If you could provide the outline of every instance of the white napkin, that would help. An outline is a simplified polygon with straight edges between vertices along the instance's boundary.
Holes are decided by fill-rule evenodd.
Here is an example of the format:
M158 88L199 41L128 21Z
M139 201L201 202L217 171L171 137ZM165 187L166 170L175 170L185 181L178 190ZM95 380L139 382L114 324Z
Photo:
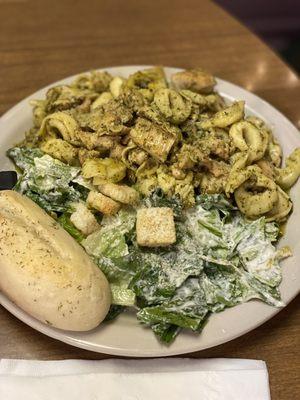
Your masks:
M200 359L174 358L172 359L132 360L124 360L116 359L97 361L69 360L63 361L34 361L3 359L0 363L0 400L135 400L270 400L267 368L264 361L232 359Z

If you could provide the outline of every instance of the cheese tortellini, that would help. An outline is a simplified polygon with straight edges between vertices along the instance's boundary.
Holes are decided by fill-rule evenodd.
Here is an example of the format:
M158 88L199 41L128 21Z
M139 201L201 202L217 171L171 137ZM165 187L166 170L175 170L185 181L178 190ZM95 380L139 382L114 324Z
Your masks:
M294 185L298 178L300 174L300 148L296 148L292 153L286 160L285 167L281 169L280 168L276 168L276 177L275 179L279 186L283 189L288 189Z
M188 99L184 98L181 94L171 89L160 89L155 92L154 98L154 102L160 112L166 120L172 123L177 125L185 121L189 116L191 112L192 106L192 102Z
M47 154L71 165L81 166L83 175L95 188L112 188L124 192L124 184L133 187L142 195L146 196L159 186L168 196L179 196L185 207L193 206L198 193L220 193L230 198L247 218L253 219L264 217L269 221L284 221L293 207L288 192L300 176L300 148L295 149L287 158L282 169L282 149L271 130L263 120L245 112L245 102L240 100L228 104L215 89L216 81L212 75L200 68L180 72L173 75L169 84L162 67L154 67L132 73L129 77L113 76L107 72L97 71L82 75L69 85L59 85L48 90L45 99L32 101L35 126L27 133L23 145L29 147L38 147ZM109 196L107 192L101 195Z

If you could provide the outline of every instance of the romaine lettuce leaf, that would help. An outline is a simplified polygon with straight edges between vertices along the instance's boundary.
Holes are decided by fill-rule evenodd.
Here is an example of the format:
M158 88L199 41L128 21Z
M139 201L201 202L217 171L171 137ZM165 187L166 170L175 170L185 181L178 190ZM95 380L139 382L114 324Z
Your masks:
M266 238L270 240L272 242L276 242L278 239L280 234L280 230L279 225L275 222L270 222L265 224L265 232Z
M62 214L58 219L58 221L64 229L80 243L84 238L85 237L74 225L67 214Z
M136 263L136 259L133 254L129 254L129 255L118 258L110 258L102 256L98 258L94 258L92 257L94 261L99 267L105 275L109 282L126 288L130 283L135 275L140 266Z
M239 275L232 266L216 265L218 264L207 262L204 271L200 278L200 284L205 295L207 304L210 311L215 312L221 311L227 307L231 307L245 300L247 296L248 285L242 282Z
M130 284L143 304L148 305L159 304L173 295L178 287L184 283L188 277L195 276L199 276L203 268L203 262L201 254L198 250L197 245L189 236L183 235L181 239L175 245L160 249L148 249L136 250L137 264L142 265Z
M34 159L37 158L41 157L45 154L44 152L37 148L16 147L9 149L7 152L7 156L13 160L16 166L20 168L23 171L34 165Z
M101 222L103 228L108 230L112 229L116 229L126 237L128 236L131 238L133 238L135 234L136 211L132 208L128 207L123 207L117 214L113 216L104 216Z
M138 319L142 322L149 325L160 323L174 325L178 326L178 327L191 329L194 331L199 331L209 311L207 307L205 295L201 286L198 278L189 278L182 287L178 288L174 296L168 301L163 303L162 305L142 308L137 314Z
M151 325L151 328L159 340L165 344L171 344L179 333L181 329L181 328L175 325L168 324L164 323L158 323Z
M120 315L125 309L125 307L124 306L116 305L112 304L110 307L109 311L104 320L104 322L108 322L112 321Z
M105 274L109 282L126 289L134 276L138 268L138 261L134 251L132 249L129 253L129 246L134 229L136 217L136 213L133 209L127 208L123 208L114 216L104 216L101 222L102 228L90 235L81 242L87 253L93 258L95 262Z
M191 236L196 235L199 242L199 247L204 254L215 260L227 260L233 263L240 263L250 275L267 285L274 287L279 285L281 281L281 268L276 254L276 250L272 243L278 235L278 227L273 223L266 223L264 217L254 221L248 221L238 212L233 212L229 221L217 208L213 208L213 201L208 202L206 194L206 199L205 204L210 203L209 210L204 209L200 204L201 202L192 209L187 211L187 222ZM215 206L219 208L220 198Z
M135 293L131 290L118 285L112 284L110 285L112 297L112 304L124 306L133 306L135 303Z
M48 155L44 155L39 149L17 148L9 149L8 155L13 159L17 166L23 170L17 183L15 189L19 192L28 196L48 212L63 212L70 211L70 204L85 198L86 194L84 190L79 190L78 183L73 183L80 173L80 168L70 166L60 161L55 159Z
M196 204L202 205L201 206L201 207L208 211L212 209L219 210L219 211L226 212L230 211L237 210L237 208L233 206L231 202L221 194L203 194L196 197Z
M97 259L97 263L105 269L109 274L110 280L119 281L121 278L120 270L122 271L127 264L133 260L133 255L128 257L129 251L126 236L134 230L136 215L131 209L121 209L117 215L113 216L104 216L101 222L101 229L93 233L82 241L82 246L84 247L88 254ZM125 273L126 277L126 281L128 280L127 273ZM116 277L113 276L115 270ZM125 267L125 271L127 271L127 267Z
M238 253L241 261L245 269L258 280L263 283L272 287L278 286L281 281L281 269L278 258L276 256L276 249L271 242L269 233L267 236L265 227L266 225L264 218L263 218L250 222L244 222L243 227L244 227L242 235L240 235L239 241L236 247Z
M218 259L227 259L231 253L231 249L229 244L223 235L225 222L217 209L207 210L200 205L196 205L195 207L186 211L186 225L189 235L197 244L198 252L212 257Z
M124 234L117 229L119 228L106 229L104 227L88 236L88 237L81 242L83 246L89 255L91 255L97 258L104 256L110 258L119 258L128 255L128 247L126 243Z

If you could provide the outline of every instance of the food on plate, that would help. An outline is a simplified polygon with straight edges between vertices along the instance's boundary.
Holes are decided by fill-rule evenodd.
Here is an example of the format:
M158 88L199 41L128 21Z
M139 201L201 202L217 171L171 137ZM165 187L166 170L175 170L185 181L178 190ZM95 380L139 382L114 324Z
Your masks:
M105 215L112 215L117 213L121 207L121 204L112 199L111 198L104 195L95 191L90 191L89 193L86 201L88 206L100 212Z
M0 289L14 302L24 310L36 318L54 327L74 331L83 331L95 328L105 317L110 307L111 295L108 282L101 270L94 264L81 247L58 223L26 196L21 195L15 191L1 191L0 196Z
M187 70L173 74L172 78L172 82L177 89L187 89L197 93L212 93L213 89L216 84L215 78L209 73L200 68L195 69Z
M73 225L80 231L85 235L88 235L101 228L97 220L94 215L87 207L87 206L82 203L75 203L74 206L74 211L70 216L70 220Z
M98 190L103 194L123 204L133 205L137 204L139 199L139 195L137 191L133 188L130 187L126 185L118 185L111 183L107 182L109 183L105 183L98 185Z
M156 247L173 245L176 241L176 232L173 213L173 209L166 207L151 207L147 208L141 208L137 210L136 223L136 229L137 243L139 246Z
M282 168L282 149L265 121L247 113L244 101L240 98L228 105L216 90L216 79L201 68L174 73L169 84L161 67L154 67L133 73L126 78L99 71L82 75L68 85L58 85L48 90L46 98L33 102L33 127L26 133L23 142L7 151L18 170L18 181L14 189L34 201L57 221L81 246L110 282L112 304L105 320L112 320L129 306L135 309L139 321L150 327L162 343L171 343L182 328L200 332L211 314L256 298L278 308L282 306L279 289L282 277L280 260L291 255L291 250L287 247L276 249L275 245L281 235L281 224L286 221L292 210L292 201L288 191L296 182L300 174L300 148L296 149L287 158Z

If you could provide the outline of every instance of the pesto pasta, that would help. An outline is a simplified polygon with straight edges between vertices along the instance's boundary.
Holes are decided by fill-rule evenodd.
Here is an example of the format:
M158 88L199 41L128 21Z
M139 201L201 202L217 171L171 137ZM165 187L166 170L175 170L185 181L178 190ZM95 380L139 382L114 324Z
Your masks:
M79 76L72 84L53 87L48 92L44 100L33 101L34 126L27 134L22 146L40 149L49 155L73 166L82 166L83 171L90 170L85 176L101 183L123 181L137 190L144 197L158 187L171 197L177 194L186 207L194 206L196 194L207 194L222 193L233 200L244 215L252 219L263 217L279 222L286 219L293 205L285 192L286 201L282 201L282 190L287 191L296 181L300 174L300 149L296 149L287 159L285 168L281 168L282 152L279 144L273 136L271 129L259 118L245 115L244 102L240 100L228 105L214 89L216 82L213 76L199 68L173 74L171 82L167 82L162 68L154 67L133 74L127 78L111 76L108 72L94 72ZM111 172L106 174L98 169L102 161L113 167L118 162L122 171L117 180ZM257 201L262 205L254 210Z

